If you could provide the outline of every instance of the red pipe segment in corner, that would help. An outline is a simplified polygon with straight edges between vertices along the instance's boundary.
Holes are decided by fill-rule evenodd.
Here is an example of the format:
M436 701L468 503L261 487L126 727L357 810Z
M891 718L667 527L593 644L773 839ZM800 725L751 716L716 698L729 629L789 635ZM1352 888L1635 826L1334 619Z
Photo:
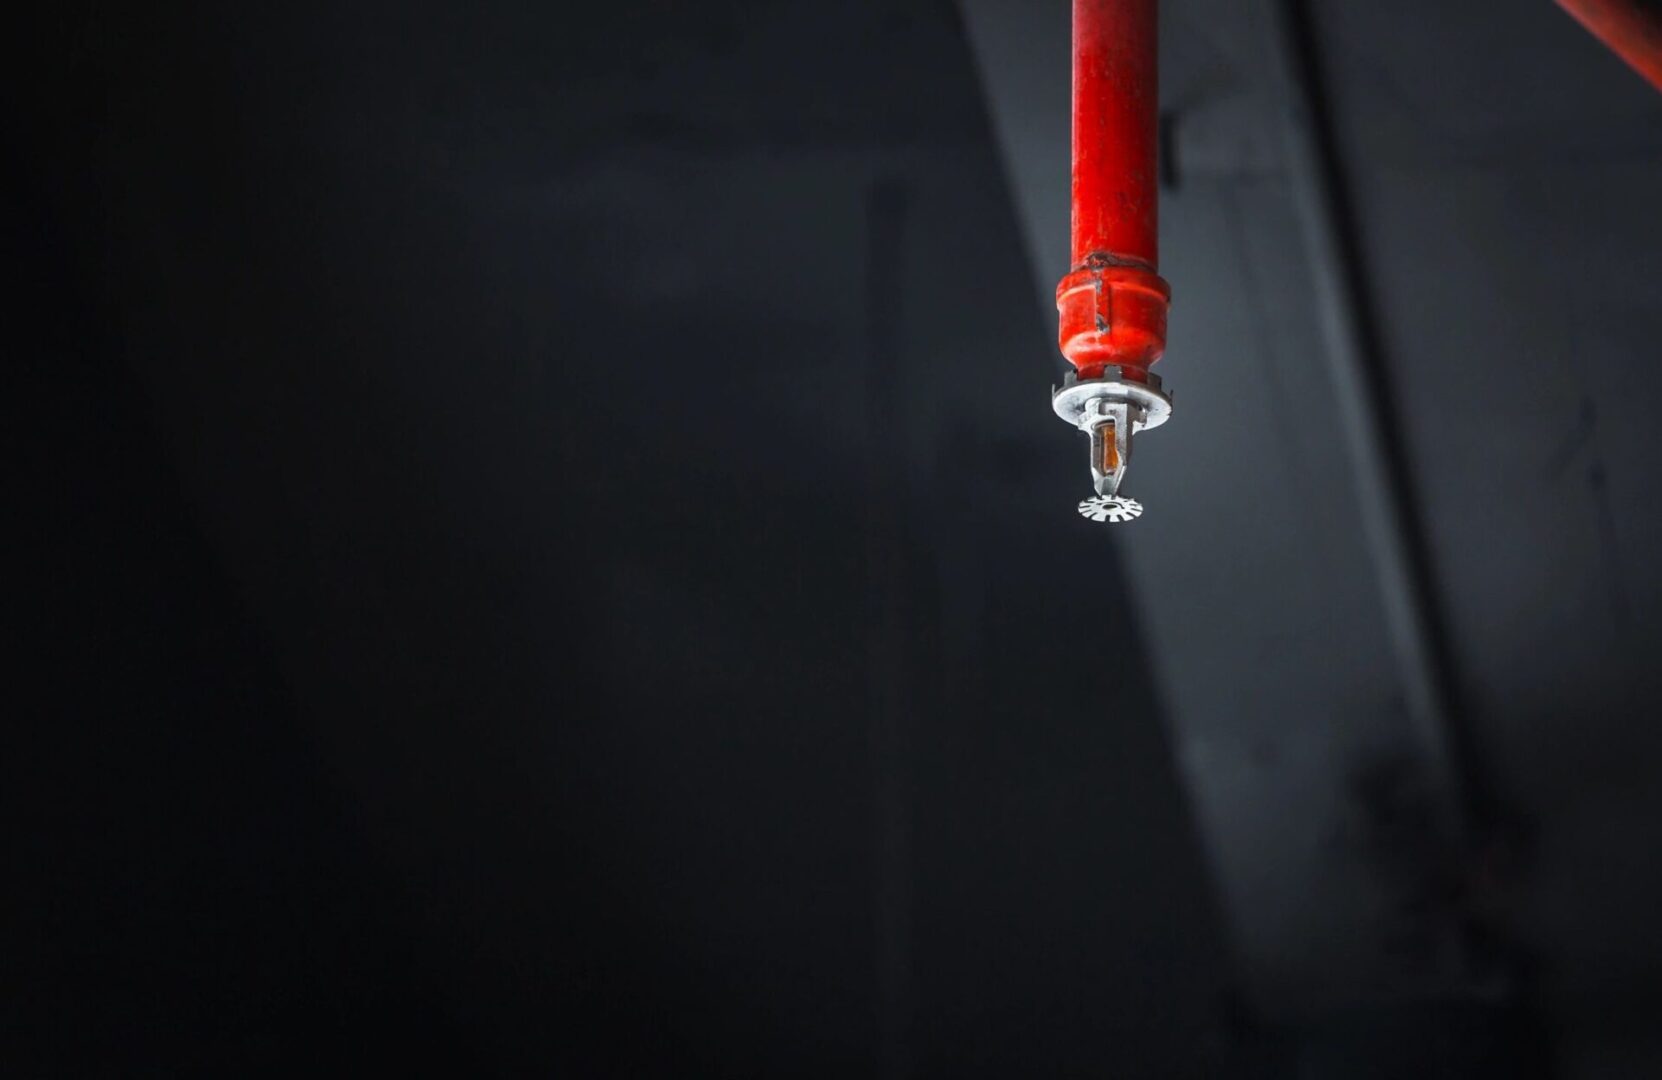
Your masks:
M1661 92L1662 90L1662 6L1643 0L1558 0L1559 5Z
M1127 380L1146 382L1148 368L1164 353L1169 287L1158 275L1157 154L1157 0L1073 0L1072 268L1058 286L1059 345L1082 379L1100 378L1107 366L1118 366Z

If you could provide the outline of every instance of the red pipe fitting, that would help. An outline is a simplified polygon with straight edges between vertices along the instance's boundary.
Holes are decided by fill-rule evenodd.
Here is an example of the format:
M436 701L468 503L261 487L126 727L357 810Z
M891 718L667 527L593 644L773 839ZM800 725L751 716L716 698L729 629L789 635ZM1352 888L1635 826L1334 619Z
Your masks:
M1157 0L1073 0L1072 268L1057 287L1060 349L1084 380L1101 378L1108 367L1118 367L1124 380L1146 384L1149 368L1164 352L1170 288L1158 275L1157 150Z

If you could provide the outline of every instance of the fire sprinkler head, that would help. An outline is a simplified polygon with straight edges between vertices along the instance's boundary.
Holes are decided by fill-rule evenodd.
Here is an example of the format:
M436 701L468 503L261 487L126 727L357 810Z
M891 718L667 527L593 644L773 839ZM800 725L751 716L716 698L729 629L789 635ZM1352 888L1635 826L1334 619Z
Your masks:
M1089 437L1091 474L1097 498L1112 500L1118 493L1130 461L1133 434L1162 425L1171 413L1171 399L1157 376L1147 372L1141 382L1128 379L1122 369L1110 366L1099 379L1081 380L1070 374L1053 395L1053 408L1057 415Z

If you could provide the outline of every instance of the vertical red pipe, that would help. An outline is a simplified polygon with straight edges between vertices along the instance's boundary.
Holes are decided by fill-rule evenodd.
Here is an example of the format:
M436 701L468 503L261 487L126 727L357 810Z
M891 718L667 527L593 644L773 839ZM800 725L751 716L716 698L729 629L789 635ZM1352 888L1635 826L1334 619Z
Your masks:
M1154 269L1157 265L1157 0L1075 0L1073 9L1072 262L1076 268L1099 252Z
M1072 269L1058 286L1059 345L1083 379L1100 378L1109 365L1120 367L1122 378L1145 383L1149 366L1163 354L1169 287L1158 277L1157 146L1158 100L1157 49L1157 0L1073 0Z
M1557 0L1561 7L1658 89L1662 91L1662 8L1637 0Z

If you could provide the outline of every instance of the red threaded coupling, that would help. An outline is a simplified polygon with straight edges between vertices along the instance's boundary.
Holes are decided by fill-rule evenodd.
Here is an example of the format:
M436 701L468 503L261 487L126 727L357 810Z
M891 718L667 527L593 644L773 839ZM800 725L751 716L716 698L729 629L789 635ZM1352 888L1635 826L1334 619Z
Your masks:
M1063 277L1057 288L1060 350L1078 371L1079 379L1099 379L1107 367L1118 366L1127 380L1146 383L1149 367L1164 353L1170 292L1169 285L1157 274L1142 266L1118 264L1110 256L1092 256L1081 266Z

